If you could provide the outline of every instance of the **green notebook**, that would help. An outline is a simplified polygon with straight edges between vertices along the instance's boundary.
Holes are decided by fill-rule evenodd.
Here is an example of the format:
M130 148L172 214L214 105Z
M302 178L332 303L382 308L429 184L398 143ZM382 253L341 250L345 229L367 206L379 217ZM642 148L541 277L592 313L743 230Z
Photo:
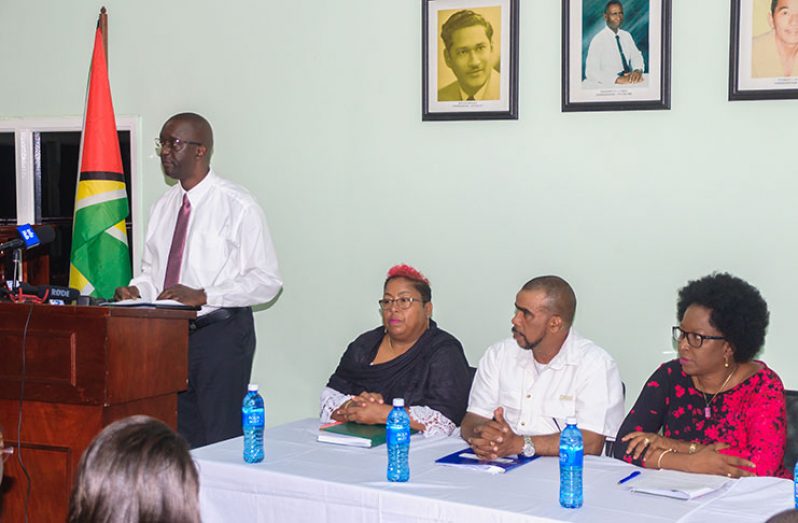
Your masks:
M323 442L352 446L368 448L383 445L386 441L386 429L384 425L365 425L352 422L338 422L332 424L324 425L320 428L317 440ZM411 434L417 433L416 430L411 429Z

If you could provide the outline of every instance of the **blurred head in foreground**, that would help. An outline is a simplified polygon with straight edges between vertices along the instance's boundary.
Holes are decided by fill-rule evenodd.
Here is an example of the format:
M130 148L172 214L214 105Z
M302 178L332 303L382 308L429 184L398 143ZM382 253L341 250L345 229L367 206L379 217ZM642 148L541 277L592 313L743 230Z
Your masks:
M148 522L199 523L198 474L186 442L165 424L149 416L132 416L110 424L97 435L81 457L77 475L70 502L68 523L129 523Z

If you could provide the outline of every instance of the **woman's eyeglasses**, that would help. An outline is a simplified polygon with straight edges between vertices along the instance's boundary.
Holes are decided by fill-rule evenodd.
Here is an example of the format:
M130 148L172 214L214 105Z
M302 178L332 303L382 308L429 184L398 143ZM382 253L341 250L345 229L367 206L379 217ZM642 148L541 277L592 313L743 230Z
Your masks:
M380 308L384 311L390 310L393 306L394 303L396 303L397 307L402 310L408 310L414 302L420 302L424 301L418 298L410 297L399 297L390 299L388 298L384 298L378 301Z
M695 348L700 348L705 340L725 340L725 336L716 336L704 335L693 332L688 332L684 331L678 326L674 326L672 329L672 336L674 341L679 342L686 338L689 346Z

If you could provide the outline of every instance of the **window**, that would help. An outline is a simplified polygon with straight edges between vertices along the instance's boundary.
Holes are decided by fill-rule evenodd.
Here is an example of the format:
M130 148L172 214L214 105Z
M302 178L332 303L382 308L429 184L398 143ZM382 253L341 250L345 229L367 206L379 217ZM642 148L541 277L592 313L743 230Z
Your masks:
M0 189L0 225L8 225L16 223L16 215L17 211L16 200L16 178L15 155L14 132L0 132Z
M78 171L82 122L76 119L51 121L23 119L11 121L0 121L0 186L4 189L0 194L0 225L15 225L21 223L48 224L56 230L55 240L45 248L50 257L50 284L68 286L75 193ZM117 118L117 127L126 185L131 212L126 221L131 256L133 260L134 205L137 183L134 166L137 120L130 118Z

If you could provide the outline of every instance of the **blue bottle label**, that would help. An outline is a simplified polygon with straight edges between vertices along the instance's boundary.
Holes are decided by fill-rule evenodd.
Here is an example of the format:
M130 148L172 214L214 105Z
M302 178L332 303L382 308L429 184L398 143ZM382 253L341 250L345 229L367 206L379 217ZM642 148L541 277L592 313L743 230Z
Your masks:
M248 412L242 412L242 425L245 426L257 427L261 427L265 424L264 417L264 413L261 411L252 411Z
M410 432L408 428L402 427L398 427L394 428L392 427L387 430L386 435L387 442L389 445L398 444L404 444L409 442Z
M581 467L583 463L583 449L579 449L575 451L569 452L564 449L560 449L560 465L563 466L575 467L573 466Z

